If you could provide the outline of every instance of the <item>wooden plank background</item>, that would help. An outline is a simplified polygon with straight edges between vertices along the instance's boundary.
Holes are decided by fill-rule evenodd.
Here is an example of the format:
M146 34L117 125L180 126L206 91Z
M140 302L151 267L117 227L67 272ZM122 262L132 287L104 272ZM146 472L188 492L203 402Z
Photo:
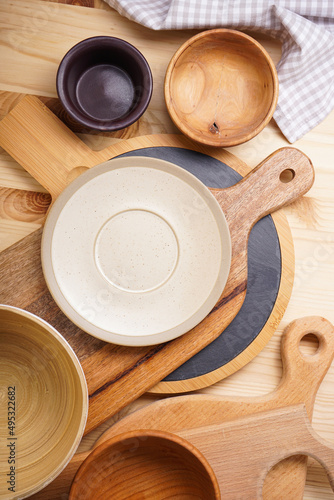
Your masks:
M153 133L177 133L166 111L163 96L163 80L168 62L178 47L196 31L177 31L155 32L142 27L120 16L101 0L66 0L59 3L37 0L0 0L0 120L24 94L38 95L88 144L96 150L123 139ZM233 376L198 392L209 394L245 396L264 394L271 391L278 383L281 375L280 340L283 329L292 320L302 316L320 315L334 322L334 111L325 120L294 145L307 154L314 163L316 174L315 184L309 193L301 200L284 210L291 228L295 246L296 264L296 278L290 303L277 332L263 351L249 364ZM148 109L140 120L127 129L115 133L100 135L78 128L62 111L56 96L55 77L58 65L65 52L77 42L87 37L101 34L121 37L137 46L147 58L152 70L154 81L154 93ZM0 149L0 250L4 249L41 226L49 198L45 190L8 155ZM273 121L251 142L228 149L253 167L277 148L289 145ZM334 366L332 366L320 388L315 405L313 425L320 435L334 443ZM316 462L310 461L304 499L309 500L323 500L333 498L325 473ZM142 397L84 440L80 448L87 450L107 426L136 408L160 398L149 394ZM276 63L280 57L279 43L261 35L253 34L266 48ZM303 349L308 353L312 353L312 342L304 342Z

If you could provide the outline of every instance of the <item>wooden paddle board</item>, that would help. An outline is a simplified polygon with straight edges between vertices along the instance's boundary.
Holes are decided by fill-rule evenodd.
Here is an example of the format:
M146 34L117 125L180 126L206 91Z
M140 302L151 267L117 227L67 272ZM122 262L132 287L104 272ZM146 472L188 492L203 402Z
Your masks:
M240 309L245 298L247 283L247 246L249 233L253 225L265 215L294 200L309 190L313 183L314 173L311 162L304 154L293 148L283 148L263 162L239 183L227 189L213 191L226 217L232 242L232 261L229 276L221 298L211 312L201 323L181 337L167 343L140 350L136 363L131 369L105 379L105 374L103 370L96 371L96 366L110 365L110 350L113 346L105 346L87 362L85 371L90 391L90 405L86 433L97 427L102 422L161 380L169 373L213 341L229 325ZM30 96L23 99L0 123L0 145L10 154L49 191L54 201L66 186L84 170L115 156L115 148L108 148L98 152L93 151L74 134L36 98ZM291 182L284 182L280 175L291 168L293 173Z

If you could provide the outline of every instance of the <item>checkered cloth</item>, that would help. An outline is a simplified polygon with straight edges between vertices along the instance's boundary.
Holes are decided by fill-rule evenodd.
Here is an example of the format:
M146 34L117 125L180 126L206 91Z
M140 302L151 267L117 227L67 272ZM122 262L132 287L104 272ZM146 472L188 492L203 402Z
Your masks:
M253 30L263 32L282 41L282 56L277 66L280 87L278 104L274 117L283 134L291 143L300 138L323 120L334 107L334 0L104 0L112 7L125 16L154 30L225 27L241 30Z

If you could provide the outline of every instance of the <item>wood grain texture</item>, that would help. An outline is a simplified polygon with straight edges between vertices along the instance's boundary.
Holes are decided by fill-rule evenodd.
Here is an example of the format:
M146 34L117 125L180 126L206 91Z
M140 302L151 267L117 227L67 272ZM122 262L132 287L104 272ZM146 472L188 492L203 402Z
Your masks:
M59 334L47 324L38 318L20 309L0 305L0 340L1 344L0 359L1 370L0 377L1 395L8 400L7 404L2 404L0 409L1 439L7 444L0 449L0 499L9 499L9 491L14 491L16 497L26 497L38 491L60 473L76 451L83 435L88 408L88 399L86 381L80 365L73 351ZM12 476L9 483L8 472ZM9 464L14 466L11 470ZM9 490L9 485L14 489Z
M133 43L147 56L153 72L155 84L153 99L143 119L116 137L103 137L86 133L80 137L95 150L109 146L120 139L155 133L175 133L176 129L169 117L163 99L163 78L169 61L176 49L197 31L182 31L152 32L121 17L100 0L100 6L109 12L72 5L53 4L36 0L26 1L17 0L14 6L12 2L1 2L1 29L0 38L2 63L0 69L0 114L4 117L17 99L27 92L44 98L46 103L49 99L56 101L55 80L56 67L66 50L83 38L100 34L110 34L124 38ZM253 353L256 359L246 365L242 359L231 372L239 371L212 386L200 390L200 394L210 396L258 396L275 388L281 375L280 340L284 327L291 321L306 314L319 314L334 322L334 255L333 251L334 233L333 177L332 160L334 152L334 113L331 113L325 120L295 144L312 159L316 170L315 184L309 194L283 211L289 222L294 240L296 263L295 282L290 302L282 321L277 317L272 320L272 327L277 331L264 350L259 349ZM276 149L288 145L273 119L258 136L245 144L233 147L230 151L252 168ZM314 411L313 426L324 436L334 442L333 410L334 369L333 364L319 389ZM18 163L0 149L0 185L15 189L34 190L40 192L44 190ZM328 500L333 498L326 476L316 462L310 461L303 500ZM3 250L37 229L37 224L0 219L0 245ZM253 36L264 46L276 64L280 57L280 43L261 34L252 32ZM109 421L109 425L135 409L158 398L147 394L127 407ZM108 427L108 422L83 440L82 448L86 449L92 445L97 435ZM62 333L66 333L65 322L58 319ZM40 13L40 9L43 4L47 10ZM45 25L45 12L49 17Z
M216 500L221 498L218 483L214 473L210 465L203 455L188 441L175 435L159 431L137 431L124 434L103 444L93 451L79 469L71 488L69 500L97 500L104 498L123 500L138 498L164 499L169 498L183 499L200 498L208 500Z
M219 147L226 147L244 143L254 137L268 124L274 113L278 98L278 77L274 63L262 45L248 35L239 31L222 28L204 31L191 38L179 48L172 58L167 69L164 88L166 106L174 122L184 134L194 140L204 144Z
M241 417L301 403L305 404L309 418L312 418L314 403L318 388L330 367L334 356L334 326L322 317L305 317L291 323L285 330L281 345L281 353L283 364L283 375L275 390L263 396L253 397L229 397L198 394L169 398L150 404L120 420L107 430L94 444L94 448L107 441L123 433L140 429L153 429L175 433L181 435L190 430L237 419ZM303 457L295 457L279 463L268 475L264 485L263 496L267 500L302 499L303 495L307 460ZM55 496L67 493L70 486L71 474L77 470L79 462L86 459L87 452L77 454L67 469L43 492ZM300 347L303 337L311 332L316 335L319 341L319 349L315 355L301 354ZM42 500L42 494L33 498Z
M83 7L87 7L94 8L95 6L95 0L50 0L53 1L56 3L60 3L70 5L75 5Z
M4 250L10 242L15 243L19 237L24 237L30 234L33 228L38 229L44 223L47 211L51 202L51 197L48 193L15 189L0 187L0 251Z
M16 190L7 188L0 188L0 218L25 222L42 223L44 222L46 214L51 202L51 196L47 193L40 193L33 191Z
M179 433L180 435L191 442L211 463L221 489L222 497L228 499L242 498L247 490L247 498L262 499L263 483L268 472L279 462L291 456L300 455L313 457L324 467L328 475L332 488L334 492L334 446L324 440L314 432L308 418L304 407L301 405L277 409L212 426L208 426ZM228 460L222 459L222 455L228 456ZM279 498L290 498L284 495Z
M232 246L232 260L229 276L221 297L211 312L201 323L181 337L171 342L153 347L137 360L131 370L125 370L115 378L109 379L97 389L93 383L94 390L90 388L90 403L88 420L85 433L88 433L127 404L159 382L167 375L210 343L227 327L240 309L245 296L247 283L247 244L249 233L254 223L264 215L292 201L309 190L313 183L314 175L312 165L305 155L293 148L285 148L272 155L239 183L223 190L213 190L225 214L230 233ZM0 145L11 155L50 192L54 201L66 185L84 170L116 155L116 146L96 152L87 147L54 115L37 99L29 96L24 98L0 123ZM280 176L288 167L294 169L295 176L291 182L285 183L280 180ZM110 348L103 349L108 357ZM104 417L100 409L102 405L104 409Z
M110 9L109 5L105 2L102 0L47 0L56 3L79 6L81 7L96 8L104 9L109 11Z

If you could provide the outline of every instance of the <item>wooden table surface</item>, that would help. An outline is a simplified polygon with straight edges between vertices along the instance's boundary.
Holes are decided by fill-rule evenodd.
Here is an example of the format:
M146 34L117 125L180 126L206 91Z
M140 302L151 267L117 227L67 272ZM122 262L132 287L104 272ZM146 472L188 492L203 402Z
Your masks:
M101 0L65 0L61 3L37 0L0 0L0 120L24 94L39 95L50 108L66 121L56 98L55 75L61 58L69 48L82 39L99 34L121 37L137 46L147 58L152 70L154 81L154 93L147 111L139 121L125 130L101 136L93 133L84 133L73 124L66 122L92 149L100 149L122 139L154 133L178 133L165 110L163 95L163 80L168 62L178 47L196 31L179 31L153 32L122 17ZM291 228L295 247L296 267L295 283L289 305L276 333L262 352L250 363L238 372L226 379L198 392L205 394L245 396L265 394L275 388L281 377L280 342L282 332L289 322L300 317L312 315L322 316L334 323L334 110L325 120L294 145L311 157L316 173L315 185L305 197L284 210ZM0 148L0 250L4 249L40 227L42 218L38 211L34 214L18 214L9 202L10 196L23 190L32 195L46 191ZM278 148L289 145L273 120L261 133L247 144L228 149L252 167ZM313 426L319 434L334 444L334 367L332 365L322 384L316 399L313 421ZM304 499L323 500L333 498L325 473L316 462L310 460ZM123 416L149 402L157 400L160 396L148 394L142 397L115 417L85 438L80 449L88 449L102 431ZM280 45L271 39L253 34L266 48L276 63L280 57ZM305 341L303 347L306 353L313 353L314 344Z

